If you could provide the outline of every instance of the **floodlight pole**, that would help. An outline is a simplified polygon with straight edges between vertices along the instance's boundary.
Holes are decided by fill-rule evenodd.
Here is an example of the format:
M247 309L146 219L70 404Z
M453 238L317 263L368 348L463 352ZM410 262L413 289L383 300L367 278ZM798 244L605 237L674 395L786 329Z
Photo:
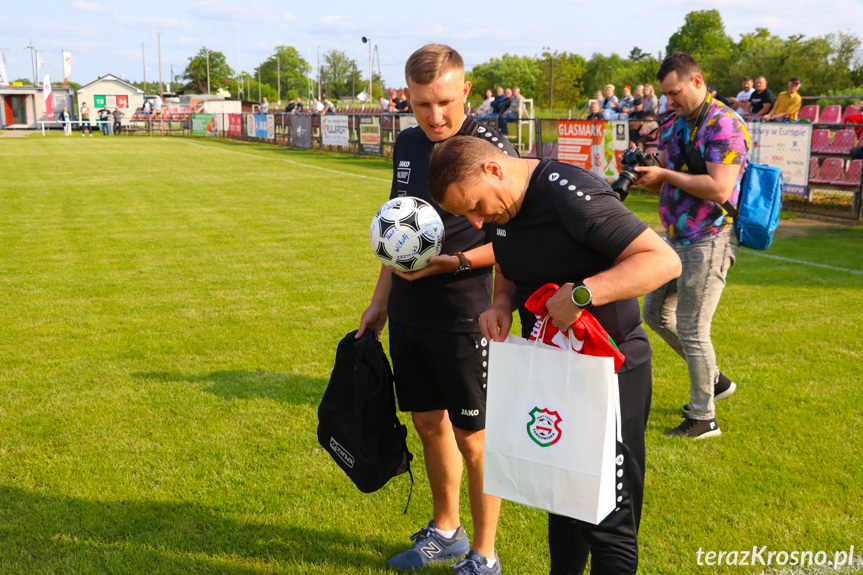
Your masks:
M280 88L280 61L278 51L275 56L270 58L271 60L275 58L277 65L277 81L278 101L278 105L281 105Z
M369 45L369 98L370 102L373 98L372 89L372 75L373 77L372 68L372 49L371 38L366 37L362 37L362 42Z
M258 74L259 94L259 105L262 101L261 88L261 77L260 75L261 69L260 65L258 68Z

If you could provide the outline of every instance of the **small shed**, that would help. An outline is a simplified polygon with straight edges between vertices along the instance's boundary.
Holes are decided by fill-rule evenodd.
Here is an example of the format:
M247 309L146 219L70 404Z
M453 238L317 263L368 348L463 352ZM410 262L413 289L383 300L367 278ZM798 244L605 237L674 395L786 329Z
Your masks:
M0 86L0 129L40 129L38 122L47 120L42 86L9 85L11 86ZM65 107L74 114L75 107L72 100L73 92L72 87L52 86L52 102L55 113L55 117Z

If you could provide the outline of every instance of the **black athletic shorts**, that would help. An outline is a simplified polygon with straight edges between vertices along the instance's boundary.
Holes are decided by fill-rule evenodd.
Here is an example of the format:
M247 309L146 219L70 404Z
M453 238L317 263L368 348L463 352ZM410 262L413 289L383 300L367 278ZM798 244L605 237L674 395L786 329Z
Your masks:
M396 392L400 410L404 412L423 412L437 410L447 410L453 426L466 431L477 431L485 429L485 421L488 345L481 333L459 333L430 330L390 321L389 326L390 354L392 360Z

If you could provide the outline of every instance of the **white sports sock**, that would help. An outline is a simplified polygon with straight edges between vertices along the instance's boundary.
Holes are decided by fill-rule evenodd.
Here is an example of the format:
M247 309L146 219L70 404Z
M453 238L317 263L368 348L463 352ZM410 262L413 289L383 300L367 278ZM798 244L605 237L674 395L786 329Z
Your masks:
M436 528L435 527L435 531L440 535L445 538L450 539L456 534L457 530L458 529L455 529L450 531L446 531Z

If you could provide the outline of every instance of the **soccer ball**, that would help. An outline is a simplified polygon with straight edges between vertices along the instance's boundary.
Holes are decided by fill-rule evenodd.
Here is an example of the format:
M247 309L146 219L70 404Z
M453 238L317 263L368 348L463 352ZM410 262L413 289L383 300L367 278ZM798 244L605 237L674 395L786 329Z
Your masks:
M444 225L438 213L432 205L421 199L413 197L399 197L386 202L376 213L370 226L370 239L372 249L383 264L392 270L401 271L415 271L428 266L431 256L440 254L444 236Z

